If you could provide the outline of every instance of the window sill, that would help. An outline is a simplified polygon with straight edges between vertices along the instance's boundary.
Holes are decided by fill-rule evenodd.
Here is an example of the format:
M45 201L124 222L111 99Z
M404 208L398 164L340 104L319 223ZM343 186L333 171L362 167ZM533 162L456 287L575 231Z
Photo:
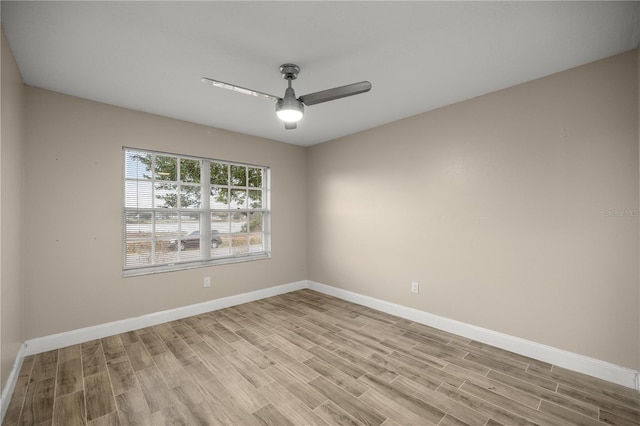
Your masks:
M123 278L148 275L171 272L175 272L192 269L217 266L238 263L256 261L270 259L272 254L268 253L260 253L255 255L236 257L231 257L212 260L201 261L186 263L148 267L124 270L123 273Z

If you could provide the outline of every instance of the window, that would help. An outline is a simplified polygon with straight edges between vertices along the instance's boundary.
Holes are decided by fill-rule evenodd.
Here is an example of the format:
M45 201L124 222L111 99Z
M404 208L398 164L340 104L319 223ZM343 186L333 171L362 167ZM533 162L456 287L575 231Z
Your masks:
M269 171L267 167L125 148L124 153L123 250L123 271L125 276L176 270L225 263L262 259L270 257L269 208Z

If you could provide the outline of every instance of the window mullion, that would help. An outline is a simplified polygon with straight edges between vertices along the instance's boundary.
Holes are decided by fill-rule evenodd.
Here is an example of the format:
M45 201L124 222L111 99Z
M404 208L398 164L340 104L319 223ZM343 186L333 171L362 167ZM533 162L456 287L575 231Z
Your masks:
M201 199L200 228L200 251L202 259L207 259L211 258L211 215L209 211L210 207L210 195L211 191L210 178L210 164L208 161L202 160L200 170Z

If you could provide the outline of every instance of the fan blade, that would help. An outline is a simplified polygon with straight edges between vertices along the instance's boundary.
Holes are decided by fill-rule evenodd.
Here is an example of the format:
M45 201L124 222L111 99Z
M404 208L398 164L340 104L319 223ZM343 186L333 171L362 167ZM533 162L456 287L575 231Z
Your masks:
M285 129L289 130L298 128L297 127L297 123L295 122L284 122Z
M301 96L297 99L308 106L358 94L368 92L372 86L370 82L366 81L360 82L321 91Z
M268 94L250 89L245 88L227 83L203 77L200 82L211 84L215 87L221 88L234 91L240 93L263 98L268 99L273 101L277 101L281 98Z

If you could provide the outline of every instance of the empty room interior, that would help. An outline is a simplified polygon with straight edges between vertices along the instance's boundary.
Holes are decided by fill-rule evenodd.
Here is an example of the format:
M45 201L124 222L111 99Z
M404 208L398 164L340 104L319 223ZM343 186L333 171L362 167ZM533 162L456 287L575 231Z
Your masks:
M75 2L1 1L0 274L0 419L3 425L517 425L640 425L640 2L207 2Z

